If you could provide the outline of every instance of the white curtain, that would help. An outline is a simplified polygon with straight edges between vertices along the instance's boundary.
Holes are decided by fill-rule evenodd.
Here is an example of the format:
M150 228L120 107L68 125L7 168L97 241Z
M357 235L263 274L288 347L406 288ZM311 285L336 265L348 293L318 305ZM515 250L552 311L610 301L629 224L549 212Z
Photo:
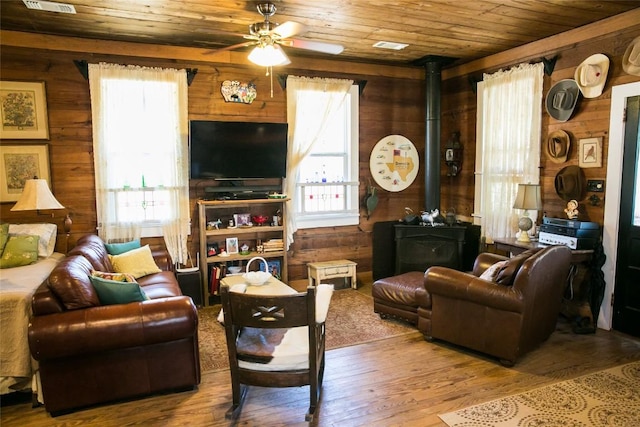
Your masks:
M286 250L293 242L293 235L297 229L296 220L296 186L298 179L298 168L302 160L308 155L317 139L336 112L345 100L353 83L352 80L288 76L286 85L287 91L287 112L288 130L287 177L285 183L286 194L291 198L286 207L287 211L285 216L287 223ZM324 94L320 102L317 95L311 98L304 94L311 91Z
M88 65L92 111L97 213L99 235L107 242L128 240L140 237L142 228L154 225L162 229L167 247L174 262L186 262L186 239L190 225L188 174L188 88L185 70L151 68L101 63Z
M543 81L543 63L536 64L521 64L509 70L484 75L483 95L482 170L482 232L488 244L496 237L514 237L518 229L517 225L521 212L513 208L519 183L539 184L540 146ZM530 215L535 222L537 212L530 212Z

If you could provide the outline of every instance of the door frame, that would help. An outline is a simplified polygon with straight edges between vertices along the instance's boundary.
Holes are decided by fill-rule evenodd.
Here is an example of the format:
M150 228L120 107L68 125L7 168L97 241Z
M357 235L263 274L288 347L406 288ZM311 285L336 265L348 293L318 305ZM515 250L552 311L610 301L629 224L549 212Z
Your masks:
M628 97L640 96L640 81L627 84L612 87L607 165L607 172L605 186L604 222L603 233L603 246L606 260L602 268L606 284L597 324L599 328L610 330L612 326L613 311L612 300L615 287L615 276L617 261L617 253L621 194L622 172L622 164L624 145L625 124L623 120Z

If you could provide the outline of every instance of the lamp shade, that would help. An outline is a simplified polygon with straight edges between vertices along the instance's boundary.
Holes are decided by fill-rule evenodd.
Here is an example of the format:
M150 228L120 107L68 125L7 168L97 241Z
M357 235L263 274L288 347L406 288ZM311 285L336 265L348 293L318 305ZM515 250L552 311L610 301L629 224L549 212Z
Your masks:
M250 61L258 65L267 67L272 66L286 65L291 63L289 59L282 48L276 44L267 44L267 45L255 47L251 52L248 57Z
M25 181L25 185L22 193L18 201L10 211L42 210L57 209L65 209L56 199L50 190L47 181L44 179L30 179Z
M519 184L518 190L514 204L513 208L517 209L530 210L538 210L542 208L541 196L540 191L540 185L534 184Z

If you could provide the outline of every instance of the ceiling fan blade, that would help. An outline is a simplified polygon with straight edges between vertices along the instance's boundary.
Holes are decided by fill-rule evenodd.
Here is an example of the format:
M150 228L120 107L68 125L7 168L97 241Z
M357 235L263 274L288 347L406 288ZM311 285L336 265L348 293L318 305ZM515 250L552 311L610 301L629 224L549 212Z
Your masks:
M306 30L306 26L302 24L295 22L291 21L287 21L282 24L278 25L271 33L277 34L280 38L287 38L297 34L301 34Z
M280 40L279 42L284 45L290 47L298 48L315 51L331 54L340 54L345 48L341 45L329 43L313 41L296 39Z
M246 42L240 43L233 45L217 49L214 49L204 53L205 55L232 50L239 48L254 45L258 43L254 41L249 41L251 42Z

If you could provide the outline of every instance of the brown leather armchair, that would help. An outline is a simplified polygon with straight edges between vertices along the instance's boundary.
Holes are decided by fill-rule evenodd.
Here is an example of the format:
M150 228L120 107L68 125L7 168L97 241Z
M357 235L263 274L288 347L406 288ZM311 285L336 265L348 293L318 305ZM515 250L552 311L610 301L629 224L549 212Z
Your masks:
M438 339L498 357L503 365L512 366L520 356L535 348L548 338L555 329L570 267L571 250L564 246L549 246L533 254L529 251L510 259L495 254L483 253L477 257L472 274L466 273L443 267L430 267L424 275L424 285L431 298L431 307L418 307L418 327L428 340ZM508 260L496 281L487 281L479 277L487 268L500 260ZM502 281L503 285L495 282Z

